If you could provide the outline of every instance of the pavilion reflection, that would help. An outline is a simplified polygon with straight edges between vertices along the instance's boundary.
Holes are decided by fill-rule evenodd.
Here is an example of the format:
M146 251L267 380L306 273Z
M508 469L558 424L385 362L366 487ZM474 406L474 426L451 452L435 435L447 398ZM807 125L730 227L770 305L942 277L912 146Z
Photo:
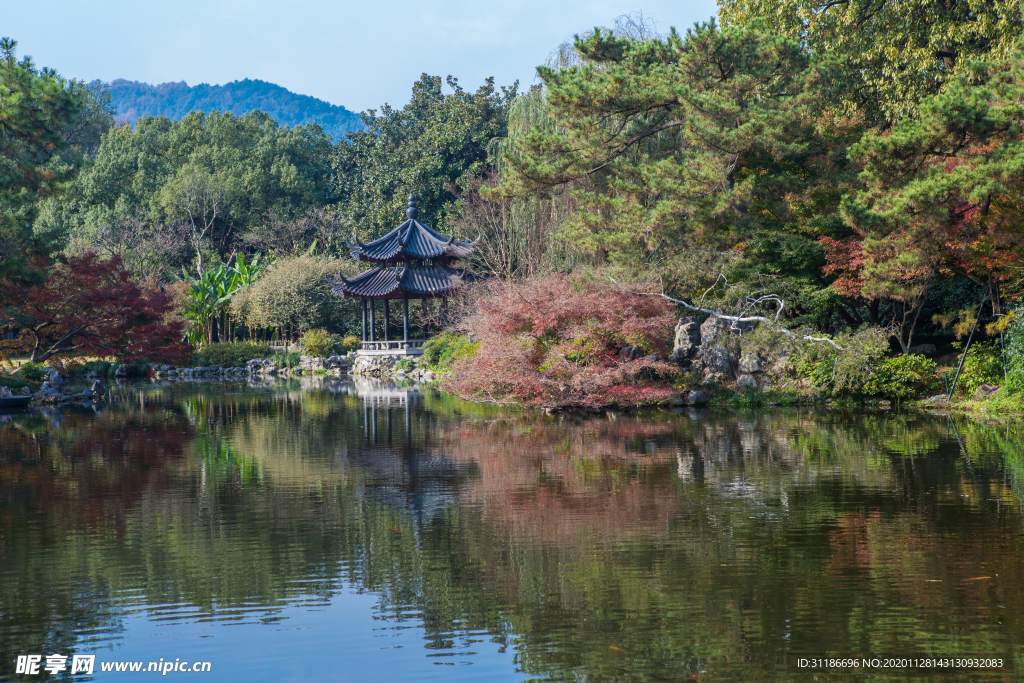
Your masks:
M445 425L423 408L424 395L417 384L360 379L345 383L346 391L360 399L362 411L362 442L354 445L350 439L338 457L346 466L357 467L368 476L366 490L388 505L412 511L419 527L439 514L447 507L457 502L460 492L476 474L478 468L475 463L457 462L448 457L443 446Z

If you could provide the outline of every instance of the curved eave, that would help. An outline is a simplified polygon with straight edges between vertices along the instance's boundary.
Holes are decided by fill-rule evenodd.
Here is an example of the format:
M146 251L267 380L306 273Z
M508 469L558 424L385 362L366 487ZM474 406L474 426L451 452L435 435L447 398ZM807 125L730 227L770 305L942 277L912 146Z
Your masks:
M409 219L397 228L381 238L355 248L350 253L356 260L382 263L396 261L408 257L420 259L435 259L443 257L454 258L466 258L475 251L475 243L446 237L429 227L414 219Z
M405 297L416 299L432 298L447 295L463 284L462 276L447 268L436 265L429 266L391 267L380 265L365 272L349 280L344 278L339 281L326 278L333 292L342 297L377 299L399 299Z

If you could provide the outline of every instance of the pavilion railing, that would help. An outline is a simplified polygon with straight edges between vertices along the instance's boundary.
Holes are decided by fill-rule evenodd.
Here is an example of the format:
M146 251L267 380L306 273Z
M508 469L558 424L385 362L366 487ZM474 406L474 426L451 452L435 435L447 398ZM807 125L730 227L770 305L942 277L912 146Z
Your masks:
M411 339L407 341L403 340L394 340L384 341L380 340L374 341L363 341L361 349L365 351L384 351L414 349L421 349L427 340L415 340Z

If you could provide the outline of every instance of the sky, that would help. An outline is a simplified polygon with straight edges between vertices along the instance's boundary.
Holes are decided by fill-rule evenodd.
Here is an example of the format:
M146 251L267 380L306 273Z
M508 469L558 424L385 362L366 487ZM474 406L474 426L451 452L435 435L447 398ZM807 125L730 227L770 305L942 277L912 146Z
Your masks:
M344 1L194 0L123 2L100 0L37 0L6 4L0 16L0 35L18 40L18 56L31 55L38 67L51 67L67 78L110 81L119 78L155 84L172 81L217 84L248 78L265 80L355 111L408 103L412 84L423 73L457 77L462 88L475 89L490 75L500 86L519 80L521 90L536 82L536 69L560 43L597 26L610 27L618 16L639 12L656 22L659 33L674 27L681 31L716 14L714 0L518 0L499 2L461 0Z

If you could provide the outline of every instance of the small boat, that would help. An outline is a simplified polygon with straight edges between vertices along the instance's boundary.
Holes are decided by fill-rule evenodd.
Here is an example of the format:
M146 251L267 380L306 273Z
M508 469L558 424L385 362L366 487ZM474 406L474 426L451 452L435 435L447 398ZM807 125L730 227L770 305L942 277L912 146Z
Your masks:
M27 406L30 402L32 398L32 395L19 395L17 396L0 396L0 409L9 408L18 408Z

